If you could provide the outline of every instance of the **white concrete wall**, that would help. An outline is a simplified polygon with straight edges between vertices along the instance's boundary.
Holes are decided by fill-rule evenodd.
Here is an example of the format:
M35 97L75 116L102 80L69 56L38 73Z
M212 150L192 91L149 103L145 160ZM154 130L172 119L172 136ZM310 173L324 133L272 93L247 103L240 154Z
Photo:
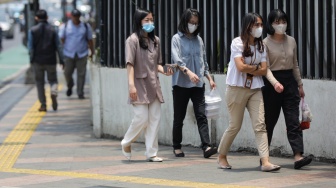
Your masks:
M91 92L93 124L95 137L110 136L122 138L132 121L133 113L131 105L127 104L128 89L127 84L127 76L126 69L110 68L105 67L101 68L96 65L91 65L90 71L91 75ZM334 106L336 103L336 81L314 80L303 80L306 96L305 100L311 109L313 114L313 121L310 129L304 131L305 154L312 154L316 157L320 157L328 159L336 159L336 129L334 123L336 120L336 115ZM160 131L159 132L159 143L164 144L171 145L173 118L173 107L171 83L171 78L160 74L160 80L165 102L162 106ZM226 86L225 81L226 75L215 75L214 79L222 97L222 105L220 118L215 121L209 121L210 130L214 136L213 141L219 144L222 135L228 125L228 115L224 98ZM192 103L189 103L187 115L184 122L183 137L183 145L199 146L201 144L197 128L195 117L193 113ZM241 148L255 148L255 141L248 113L246 110L243 122L242 128L232 145L231 150L235 151ZM288 143L283 115L281 114L277 125L274 131L274 135L271 150L276 148L284 155L293 154ZM144 142L142 135L137 141ZM208 82L205 89L209 90Z

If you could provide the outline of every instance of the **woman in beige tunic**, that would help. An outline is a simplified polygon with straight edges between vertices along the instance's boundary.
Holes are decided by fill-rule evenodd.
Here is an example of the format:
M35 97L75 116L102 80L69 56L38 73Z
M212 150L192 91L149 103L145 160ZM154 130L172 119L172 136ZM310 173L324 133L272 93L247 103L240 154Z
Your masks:
M271 11L268 16L266 31L269 34L264 41L268 53L269 63L267 74L264 78L265 86L262 91L263 93L265 112L265 120L268 136L268 143L271 144L274 129L282 109L285 118L288 140L294 155L294 168L298 169L311 163L312 159L311 156L303 157L304 147L302 130L300 129L299 114L299 108L300 98L305 96L297 60L297 46L294 38L286 35L287 24L288 20L287 15L281 10L277 9Z
M146 156L148 161L153 162L162 162L161 158L157 157L158 147L158 131L160 118L161 104L164 102L159 81L158 72L167 75L171 75L171 72L165 73L163 67L161 66L162 60L160 46L160 41L158 37L154 35L154 29L153 16L151 12L146 10L137 9L134 16L133 33L126 41L125 48L126 61L128 78L129 96L129 103L133 105L134 116L132 122L123 139L121 142L123 155L129 160L131 159L131 143L135 141L142 131L144 131L146 150Z

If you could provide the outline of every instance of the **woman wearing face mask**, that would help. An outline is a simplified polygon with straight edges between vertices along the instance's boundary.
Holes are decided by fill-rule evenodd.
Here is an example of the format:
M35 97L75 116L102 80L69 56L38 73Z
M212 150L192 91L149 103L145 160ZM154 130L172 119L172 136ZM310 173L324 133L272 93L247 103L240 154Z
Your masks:
M262 41L262 34L263 24L262 17L256 13L247 13L242 20L242 25L240 37L233 39L231 46L231 54L226 81L227 85L226 94L225 98L230 117L229 126L223 134L218 150L219 155L218 160L219 167L223 169L231 169L232 167L227 160L227 154L234 139L238 133L241 127L244 115L245 108L247 109L250 115L252 126L254 131L259 155L262 163L261 170L266 172L279 170L280 166L271 164L269 161L269 150L267 140L266 126L264 120L264 106L261 89L264 84L261 76L266 74L267 67L266 60L266 51Z
M205 100L204 93L205 89L204 76L209 80L211 89L217 87L210 75L206 58L205 47L201 38L198 34L201 30L202 22L201 15L197 10L189 8L184 11L178 26L178 33L173 36L171 45L172 63L179 65L181 71L178 71L174 74L172 79L174 107L174 114L173 129L172 133L173 137L173 151L176 157L184 157L185 155L181 149L183 120L184 121L189 100L193 102L194 111L202 144L201 146L203 151L204 158L208 158L217 153L217 148L210 145L210 139L207 118L205 114Z
M287 137L293 151L295 160L294 167L295 169L299 169L304 166L309 164L312 160L311 156L303 157L302 155L304 151L302 130L300 129L299 114L299 110L300 96L304 97L305 95L298 65L297 56L297 46L294 38L290 37L286 33L288 19L286 15L282 10L277 9L269 12L266 28L266 30L269 35L264 41L268 52L269 62L269 68L266 77L264 77L265 87L263 87L263 94L265 105L265 120L267 127L269 146L273 135L273 131L279 117L281 108L283 111L285 119L287 131Z
M128 78L129 102L133 106L134 116L132 122L123 139L121 142L122 148L122 152L129 161L131 158L131 143L135 141L142 131L144 131L146 150L146 156L148 161L153 162L162 162L161 158L157 157L158 147L158 129L160 119L161 105L164 102L158 77L158 72L167 75L171 75L173 72L164 73L163 67L161 66L162 60L160 46L160 41L158 37L154 35L154 29L153 16L151 12L146 10L138 9L134 13L133 30L133 34L127 38L125 45L126 47L125 52Z

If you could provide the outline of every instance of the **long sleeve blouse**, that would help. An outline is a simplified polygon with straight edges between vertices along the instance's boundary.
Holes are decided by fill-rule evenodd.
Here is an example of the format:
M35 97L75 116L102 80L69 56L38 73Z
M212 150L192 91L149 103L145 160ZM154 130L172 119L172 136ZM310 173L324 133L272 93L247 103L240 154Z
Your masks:
M172 41L171 49L172 59L172 64L177 64L182 67L186 67L195 74L199 77L200 81L196 84L190 81L189 77L181 71L177 71L172 78L172 86L178 85L177 86L188 88L195 87L203 87L204 81L205 76L209 75L209 68L207 63L206 56L205 47L202 39L198 36L196 36L189 38L181 32L179 32L173 36Z
M269 71L268 69L266 77L269 81L273 85L278 82L276 78L273 76L272 71L287 70L293 70L293 74L298 84L298 85L302 85L302 83L297 57L297 47L295 39L291 36L285 35L283 42L279 42L274 40L269 36L263 40L266 46L268 54L268 65Z

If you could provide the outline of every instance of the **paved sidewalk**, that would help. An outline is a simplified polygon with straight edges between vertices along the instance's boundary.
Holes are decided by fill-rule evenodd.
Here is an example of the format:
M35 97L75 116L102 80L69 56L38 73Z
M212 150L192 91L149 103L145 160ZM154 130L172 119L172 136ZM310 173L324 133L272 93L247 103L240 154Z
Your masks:
M270 173L260 172L258 165L260 160L257 156L246 153L230 153L229 160L234 169L231 170L217 169L216 158L204 159L200 148L184 147L186 158L175 158L172 152L172 147L160 145L159 154L165 161L161 163L146 162L144 154L145 146L141 143L132 144L132 161L128 162L122 154L119 140L103 139L97 139L93 137L91 124L90 99L78 100L76 94L69 98L65 96L65 87L59 94L59 111L54 112L49 104L47 113L37 111L39 104L37 100L36 89L31 90L0 122L0 187L45 188L104 188L129 187L221 187L336 187L336 164L314 162L301 170L293 170L293 159L283 158L271 158L271 161L283 167L279 172ZM88 86L85 91L88 93Z

